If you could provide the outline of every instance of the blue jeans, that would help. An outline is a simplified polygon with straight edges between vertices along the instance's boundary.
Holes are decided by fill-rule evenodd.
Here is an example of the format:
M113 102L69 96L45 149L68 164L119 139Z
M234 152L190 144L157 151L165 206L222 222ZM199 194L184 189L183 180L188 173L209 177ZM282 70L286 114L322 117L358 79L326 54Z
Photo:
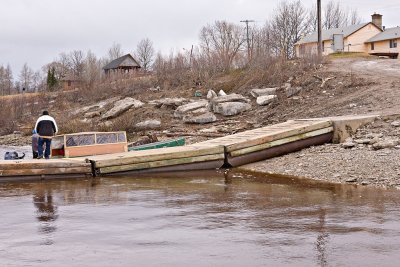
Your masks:
M50 155L51 141L53 140L48 138L43 138L39 137L38 144L38 158L42 158L43 156L43 147L44 143L46 146L45 150L44 155L46 159L49 159Z

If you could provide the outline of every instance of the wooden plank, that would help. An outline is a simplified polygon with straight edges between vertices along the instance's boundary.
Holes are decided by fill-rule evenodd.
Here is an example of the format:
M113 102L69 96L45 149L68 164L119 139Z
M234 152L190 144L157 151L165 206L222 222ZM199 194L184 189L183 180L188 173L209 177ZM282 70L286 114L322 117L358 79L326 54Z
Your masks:
M276 146L262 150L250 153L235 157L231 157L228 155L226 160L228 164L233 167L237 167L242 165L259 161L275 157L303 149L312 146L321 145L331 141L333 136L333 132L324 134L292 142L278 146Z
M73 167L69 168L46 168L38 169L40 168L34 169L24 169L20 168L16 169L0 169L0 176L22 176L41 175L45 175L66 174L87 174L91 173L91 168L89 167Z
M0 162L0 170L4 170L25 169L33 169L56 168L60 168L81 167L90 167L90 163L87 163L83 160L78 161L56 160L3 160L1 161Z
M184 164L168 166L148 169L135 170L123 172L104 174L108 176L132 175L138 176L139 175L147 175L157 173L157 177L163 176L164 177L166 173L168 176L176 178L177 173L183 174L187 177L189 171L191 175L193 171L197 171L201 170L203 174L205 170L215 170L221 168L224 164L224 159L220 160L216 160L203 162L199 162ZM172 171L175 174L171 174Z
M26 181L49 180L58 179L66 180L67 179L71 179L84 178L88 176L89 174L84 173L86 174L80 173L82 174L62 174L42 175L36 175L16 176L0 176L0 182L7 182Z
M327 120L321 121L289 121L273 126L268 126L263 128L257 129L257 133L253 131L253 135L249 137L248 133L252 131L248 131L212 140L199 143L195 144L198 146L209 145L213 144L216 145L222 145L226 147L226 151L229 152L237 150L262 144L296 135L297 135L316 130L326 128L332 126L332 122Z
M94 155L105 154L110 154L123 152L127 152L127 144L125 143L112 143L108 144L99 144L84 146L68 147L64 148L66 157L78 157Z
M103 155L88 157L88 160L94 162L95 168L100 168L112 166L117 166L133 164L156 161L172 159L177 159L195 157L199 156L212 155L224 153L224 147L222 146L209 145L207 146L198 147L194 145L189 146L164 148L151 150L133 151L125 153L121 153L110 155Z
M259 145L249 147L229 152L230 156L234 157L243 155L258 151L277 146L296 141L316 136L325 134L331 132L333 132L333 127L328 127L330 128L326 128L314 131L301 134L281 139Z
M200 162L204 162L218 160L222 160L225 158L225 154L224 153L220 154L216 154L195 157L179 158L162 160L156 161L152 161L126 165L112 166L99 168L99 173L102 174L121 172L136 170L140 170L154 168L169 166L185 164Z

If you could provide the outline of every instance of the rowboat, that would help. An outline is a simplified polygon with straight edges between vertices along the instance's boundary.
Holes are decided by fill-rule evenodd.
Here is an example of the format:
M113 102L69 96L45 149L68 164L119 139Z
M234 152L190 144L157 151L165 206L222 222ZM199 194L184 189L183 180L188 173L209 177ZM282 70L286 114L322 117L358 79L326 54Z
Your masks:
M147 144L136 146L128 146L128 151L136 151L154 149L163 148L167 147L171 147L184 146L185 144L185 139L186 138L183 137L179 138L168 140Z

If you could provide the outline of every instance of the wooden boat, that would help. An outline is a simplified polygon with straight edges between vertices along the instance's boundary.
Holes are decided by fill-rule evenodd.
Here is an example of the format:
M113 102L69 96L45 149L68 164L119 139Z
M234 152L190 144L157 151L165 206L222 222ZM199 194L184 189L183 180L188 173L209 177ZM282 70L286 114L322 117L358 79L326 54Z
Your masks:
M184 146L185 144L185 138L183 137L179 138L173 139L172 140L168 140L157 142L147 144L136 146L129 146L128 144L128 151L136 151L154 149L163 148L167 147L171 147Z
M127 139L125 131L120 131L118 132L85 132L61 135L58 135L53 138L51 153L52 157L63 157L67 158L72 157L78 157L96 155L126 152L128 151L127 146Z

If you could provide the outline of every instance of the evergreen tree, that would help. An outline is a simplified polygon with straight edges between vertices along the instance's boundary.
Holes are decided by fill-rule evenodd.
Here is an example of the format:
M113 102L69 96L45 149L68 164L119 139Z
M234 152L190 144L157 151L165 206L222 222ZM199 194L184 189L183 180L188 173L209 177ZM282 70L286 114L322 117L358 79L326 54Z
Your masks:
M53 67L48 69L47 80L47 85L50 91L55 90L53 89L57 86L58 82L57 78L55 76L55 68Z

